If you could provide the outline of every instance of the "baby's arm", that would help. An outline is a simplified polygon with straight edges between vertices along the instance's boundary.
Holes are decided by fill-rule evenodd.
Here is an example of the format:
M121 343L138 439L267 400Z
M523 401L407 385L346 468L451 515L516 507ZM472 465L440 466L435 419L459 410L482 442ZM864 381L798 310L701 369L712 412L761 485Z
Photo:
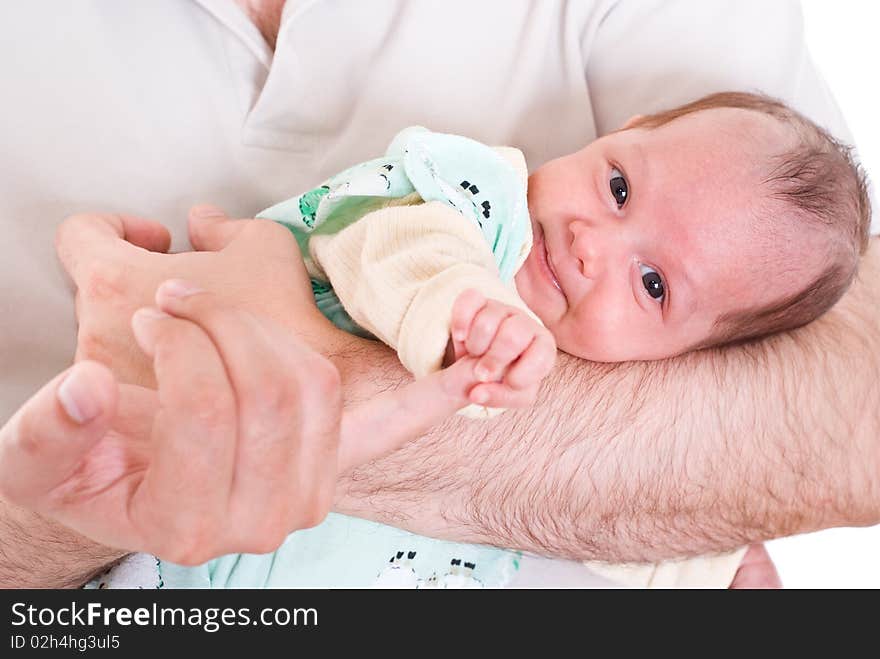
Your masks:
M473 342L479 340L485 347L476 346L481 357L493 345L484 367L500 357L499 363L490 369L505 374L507 368L539 335L543 365L533 364L528 380L533 386L552 365L553 342L536 319L525 322L530 312L511 286L500 281L491 250L479 230L455 210L438 201L410 206L389 207L369 214L337 234L313 236L310 248L315 262L326 274L343 305L356 322L396 350L403 365L418 378L442 369L451 335L453 307L467 289L475 289L491 303L473 304L472 320L486 306L486 320L512 318L510 324L495 341L497 326L487 328L490 340L479 339L481 323L474 326ZM488 389L490 402L497 389L508 386L501 383L482 383L474 377L475 393ZM530 401L537 387L527 385L523 391L522 406ZM520 343L512 351L504 345L510 332ZM471 354L466 345L460 354ZM497 315L489 310L508 310ZM515 375L513 381L519 384L521 376ZM530 338L523 344L523 334Z
M451 330L451 343L456 361L464 356L479 358L474 368L474 376L479 383L469 391L469 400L476 404L500 407L503 399L505 406L527 406L534 402L540 382L551 371L555 361L556 345L552 334L537 320L521 309L487 297L475 289L468 289L459 296L453 308Z

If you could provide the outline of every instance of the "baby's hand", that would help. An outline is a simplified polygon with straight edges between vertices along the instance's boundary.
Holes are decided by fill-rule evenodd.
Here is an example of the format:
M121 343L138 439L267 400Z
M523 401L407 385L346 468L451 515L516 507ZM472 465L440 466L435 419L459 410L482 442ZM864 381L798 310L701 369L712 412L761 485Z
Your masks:
M470 288L458 297L453 308L451 327L452 344L456 361L465 355L478 358L474 368L474 375L478 382L469 392L470 402L491 407L525 407L534 402L539 383L552 369L556 354L556 345L552 334L538 322L522 310L487 298L477 291Z

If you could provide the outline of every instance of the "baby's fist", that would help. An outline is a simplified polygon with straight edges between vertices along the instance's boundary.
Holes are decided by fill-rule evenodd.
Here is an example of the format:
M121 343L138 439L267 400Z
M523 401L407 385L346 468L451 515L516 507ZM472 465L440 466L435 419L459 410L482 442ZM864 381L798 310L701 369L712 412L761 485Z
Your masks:
M471 289L464 292L458 297L453 308L451 331L456 360L465 355L479 358L474 369L474 374L479 383L470 390L469 397L472 402L493 407L522 407L533 403L540 382L552 369L556 354L556 345L552 334L536 320L521 309L487 298L477 291Z

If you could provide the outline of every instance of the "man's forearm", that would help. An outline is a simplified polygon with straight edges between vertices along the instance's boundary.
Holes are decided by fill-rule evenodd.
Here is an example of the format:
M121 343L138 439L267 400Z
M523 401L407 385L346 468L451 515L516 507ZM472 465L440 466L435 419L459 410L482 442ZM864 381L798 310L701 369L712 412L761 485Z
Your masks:
M95 574L125 554L123 552L103 547L53 522L35 514L0 501L0 588L68 588L81 586Z
M613 365L591 364L563 356L533 409L507 412L489 423L453 419L397 453L352 474L340 487L338 510L444 538L496 544L555 555L612 560L650 560L727 549L752 541L839 525L880 523L880 296L870 284L880 276L880 248L875 241L864 262L859 281L834 310L809 327L751 345L694 353L669 361ZM402 376L389 357L372 347L358 346L387 367L371 383L343 363L342 369L356 397L398 382Z

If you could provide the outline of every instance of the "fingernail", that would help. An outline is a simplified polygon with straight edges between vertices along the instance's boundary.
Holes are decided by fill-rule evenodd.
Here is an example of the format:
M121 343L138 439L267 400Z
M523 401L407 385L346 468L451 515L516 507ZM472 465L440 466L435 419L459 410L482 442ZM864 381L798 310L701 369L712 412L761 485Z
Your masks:
M470 397L473 402L479 404L485 404L488 400L488 396L487 392L480 390L472 392Z
M199 204L190 208L190 214L202 217L212 217L225 216L225 213L222 208L209 204Z
M159 288L157 293L164 296L179 298L183 298L194 294L204 292L201 288L196 285L186 281L178 279L172 279L163 283Z
M102 411L100 404L93 395L88 377L82 370L74 368L57 389L57 398L69 417L78 424L83 425L97 417Z
M146 349L154 343L153 331L154 323L158 320L172 317L158 309L151 307L145 307L138 310L133 314L131 324L135 336L142 348Z
M478 364L474 370L475 377L479 380L483 382L487 382L492 379L492 375L490 369L482 364Z

